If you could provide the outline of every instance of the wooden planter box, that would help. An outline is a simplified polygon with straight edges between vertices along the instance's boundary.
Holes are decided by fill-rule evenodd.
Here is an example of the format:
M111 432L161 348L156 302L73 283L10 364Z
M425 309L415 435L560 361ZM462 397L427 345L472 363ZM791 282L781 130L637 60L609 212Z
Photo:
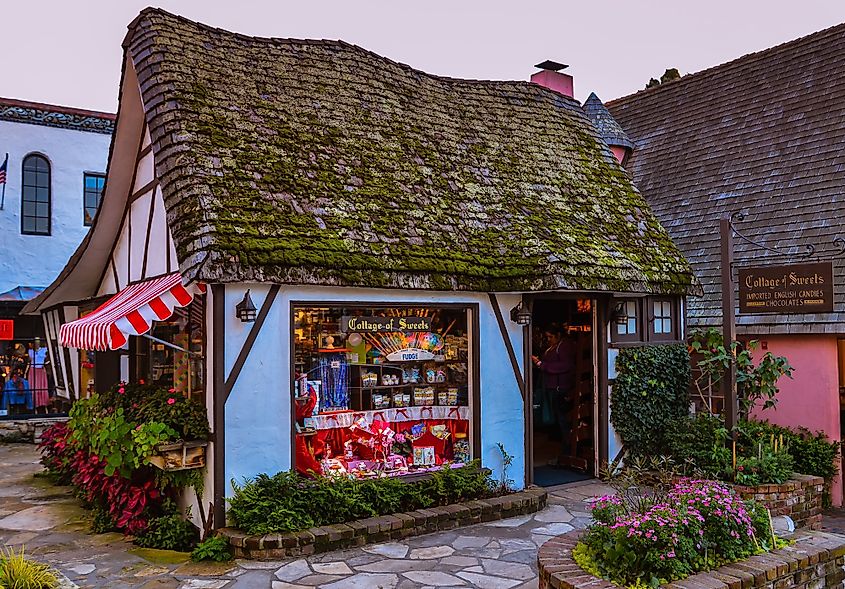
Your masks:
M208 445L208 441L189 441L187 442L179 442L168 444L161 444L156 447L156 453L148 458L149 462L161 470L170 471L174 471L190 469L203 468L206 463L206 449Z

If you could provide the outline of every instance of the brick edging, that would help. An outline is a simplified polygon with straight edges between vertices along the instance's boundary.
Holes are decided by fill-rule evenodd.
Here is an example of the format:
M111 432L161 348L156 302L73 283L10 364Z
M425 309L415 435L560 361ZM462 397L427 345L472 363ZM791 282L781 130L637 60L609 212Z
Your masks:
M835 534L813 531L804 531L794 536L795 543L781 549L759 555L706 572L699 573L664 586L668 589L744 589L757 588L776 589L780 587L841 587L845 574L845 537ZM581 569L572 556L572 551L586 530L576 530L556 537L543 544L538 552L539 584L540 589L588 589L618 589L615 585L603 579L598 578Z
M731 485L743 500L753 499L769 508L773 516L789 516L794 522L796 528L805 528L818 529L821 524L822 500L825 482L822 477L793 473L790 479L781 484L768 484L753 486Z
M262 535L251 535L234 528L223 528L217 531L229 540L235 557L262 560L274 560L335 550L398 539L485 522L493 521L540 511L545 507L548 495L544 489L530 488L525 490L502 496L370 518L339 524L323 526L297 532Z

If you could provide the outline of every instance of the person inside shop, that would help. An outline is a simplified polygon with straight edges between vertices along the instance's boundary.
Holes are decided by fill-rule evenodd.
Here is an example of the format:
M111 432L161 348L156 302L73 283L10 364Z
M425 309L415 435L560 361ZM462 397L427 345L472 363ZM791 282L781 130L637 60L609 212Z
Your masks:
M0 402L0 409L3 409L6 413L13 412L20 413L33 409L33 399L29 384L21 368L12 368L11 378L6 381L3 389L2 402Z
M575 383L575 343L566 331L555 326L551 326L544 331L543 336L542 356L532 356L533 363L542 373L542 379L545 396L554 413L563 452L570 429L569 414L573 407L573 391Z
M36 413L47 413L50 401L47 377L47 372L45 365L47 354L46 348L42 347L40 338L36 337L30 345L28 352L29 366L28 380L33 394Z

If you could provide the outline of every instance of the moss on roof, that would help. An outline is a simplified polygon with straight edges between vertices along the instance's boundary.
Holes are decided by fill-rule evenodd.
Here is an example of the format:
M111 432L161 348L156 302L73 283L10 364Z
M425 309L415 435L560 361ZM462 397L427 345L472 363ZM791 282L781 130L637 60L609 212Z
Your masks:
M686 293L697 288L688 265L575 101L529 83L461 80L431 76L343 42L253 38L211 28L149 8L132 24L125 45L138 73L170 224L184 274L207 282L265 281L288 283L447 290L514 291L561 289Z

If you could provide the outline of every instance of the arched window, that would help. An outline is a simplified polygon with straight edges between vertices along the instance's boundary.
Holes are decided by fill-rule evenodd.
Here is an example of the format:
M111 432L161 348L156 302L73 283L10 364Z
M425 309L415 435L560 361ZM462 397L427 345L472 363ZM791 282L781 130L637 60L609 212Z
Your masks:
M51 176L50 165L46 157L36 154L32 154L25 157L23 161L22 188L21 229L22 234L41 235L50 235L51 229Z

